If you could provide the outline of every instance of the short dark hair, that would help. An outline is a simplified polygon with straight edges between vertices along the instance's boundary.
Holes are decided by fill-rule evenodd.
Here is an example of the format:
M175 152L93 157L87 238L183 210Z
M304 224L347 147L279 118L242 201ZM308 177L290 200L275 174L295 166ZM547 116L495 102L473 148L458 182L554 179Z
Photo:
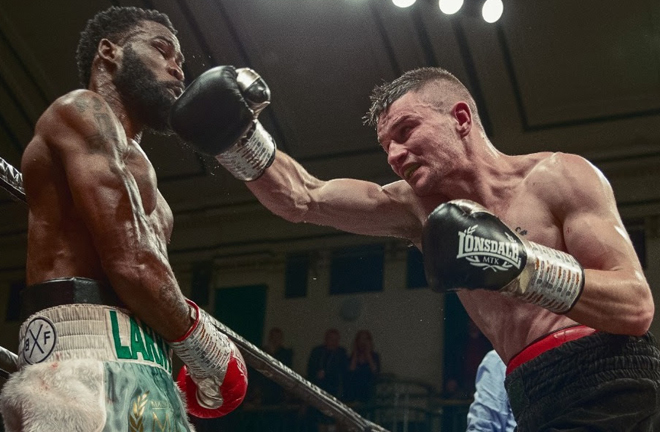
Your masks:
M76 52L76 59L80 83L84 88L88 87L91 76L91 68L99 43L104 37L116 44L143 21L153 21L163 25L176 35L176 31L167 15L155 10L150 10L133 7L119 7L113 6L98 13L92 18L88 20L85 28L81 33Z
M363 118L365 124L376 128L380 115L384 112L397 100L408 92L419 90L428 83L437 82L445 82L458 89L467 96L469 106L477 120L479 122L476 105L468 89L463 85L461 81L448 71L439 67L424 67L408 71L391 82L386 82L375 87L370 95L371 105L369 110Z

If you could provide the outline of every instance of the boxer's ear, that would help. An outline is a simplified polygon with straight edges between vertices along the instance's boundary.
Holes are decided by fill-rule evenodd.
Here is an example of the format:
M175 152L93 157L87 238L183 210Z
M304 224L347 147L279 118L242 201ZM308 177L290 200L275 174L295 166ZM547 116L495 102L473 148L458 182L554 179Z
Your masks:
M472 125L472 114L468 104L466 102L460 101L455 104L452 109L452 115L456 121L456 129L460 136L464 137L468 135L471 129Z
M112 68L109 70L115 70L120 62L122 57L122 48L105 37L99 41L97 48L97 56L103 61L106 66Z

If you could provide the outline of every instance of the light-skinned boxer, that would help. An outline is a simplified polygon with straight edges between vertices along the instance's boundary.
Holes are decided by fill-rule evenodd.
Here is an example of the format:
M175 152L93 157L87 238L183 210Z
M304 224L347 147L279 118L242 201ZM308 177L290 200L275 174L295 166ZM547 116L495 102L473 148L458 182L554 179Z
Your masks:
M508 365L507 389L520 431L559 430L648 430L660 424L660 352L648 330L655 312L650 288L620 217L610 184L598 169L582 157L571 154L544 152L511 156L501 152L490 142L480 121L475 101L465 86L453 75L442 68L419 68L375 88L366 122L376 127L378 141L386 153L388 163L401 180L384 186L355 179L319 180L289 156L275 148L272 138L258 125L257 110L251 109L249 88L241 85L233 68L226 67L204 73L175 104L171 121L176 132L203 153L211 154L240 179L270 211L290 221L313 223L368 236L391 236L408 240L424 252L427 276L433 290L456 291L468 313ZM233 120L221 127L212 113L231 111ZM190 128L186 119L197 115L196 127Z
M27 268L27 286L22 295L23 322L19 336L19 371L10 377L0 397L2 413L7 431L65 431L192 430L180 392L172 377L172 351L186 364L178 376L179 385L186 396L188 413L200 417L217 417L232 411L244 398L248 379L244 362L235 345L212 325L207 314L183 295L168 261L167 248L172 230L172 211L158 191L155 172L139 143L144 129L168 133L168 115L172 104L184 89L183 56L169 17L152 10L112 7L89 20L76 50L82 88L58 98L39 118L33 137L23 153L21 168L29 212Z

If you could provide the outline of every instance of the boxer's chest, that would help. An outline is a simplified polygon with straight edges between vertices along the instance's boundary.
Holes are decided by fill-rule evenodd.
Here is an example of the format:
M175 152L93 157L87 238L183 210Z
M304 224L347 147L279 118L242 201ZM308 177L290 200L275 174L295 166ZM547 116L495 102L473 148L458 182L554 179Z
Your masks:
M146 215L149 219L153 229L165 243L169 242L169 238L171 233L173 219L170 207L157 189L157 179L155 171L151 163L145 154L139 146L131 146L127 151L125 162L127 167L134 179L142 206Z
M552 210L542 198L529 193L520 193L508 201L504 201L490 209L497 216L512 230L520 237L540 244L560 250L565 250L565 246L563 238L562 223L554 214Z
M129 144L124 153L123 158L127 168L135 181L140 198L145 213L148 215L152 214L156 209L158 202L157 180L155 172L151 163L141 148L136 144Z

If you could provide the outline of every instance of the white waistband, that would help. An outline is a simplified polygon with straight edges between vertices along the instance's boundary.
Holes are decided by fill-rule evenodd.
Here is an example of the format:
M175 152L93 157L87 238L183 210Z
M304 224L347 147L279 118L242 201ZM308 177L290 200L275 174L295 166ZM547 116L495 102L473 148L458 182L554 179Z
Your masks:
M19 348L18 359L19 367L37 363L59 361L74 359L94 359L104 361L126 361L142 363L162 368L171 373L171 350L165 341L149 327L123 309L108 306L83 304L68 304L45 309L30 316L21 326L19 337Z

